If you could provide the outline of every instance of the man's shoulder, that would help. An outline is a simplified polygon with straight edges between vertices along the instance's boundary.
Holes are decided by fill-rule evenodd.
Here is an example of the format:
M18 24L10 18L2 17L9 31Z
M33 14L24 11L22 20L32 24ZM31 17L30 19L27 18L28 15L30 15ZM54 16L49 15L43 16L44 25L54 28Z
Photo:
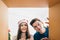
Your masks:
M33 35L36 36L41 35L39 34L41 33L37 32Z
M34 40L40 40L40 33L38 32L37 31L34 35Z

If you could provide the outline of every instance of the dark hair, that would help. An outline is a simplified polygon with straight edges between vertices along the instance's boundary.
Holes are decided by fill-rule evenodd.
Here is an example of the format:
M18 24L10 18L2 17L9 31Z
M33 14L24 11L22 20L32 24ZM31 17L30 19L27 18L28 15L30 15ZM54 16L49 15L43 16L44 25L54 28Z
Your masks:
M21 33L22 35L21 28L21 24L19 24L19 27L17 36L17 40L21 39ZM30 35L28 30L27 28L26 35L26 39L30 38ZM28 26L28 25L27 24L27 26Z
M41 21L37 18L35 18L31 20L30 25L31 25L36 21Z

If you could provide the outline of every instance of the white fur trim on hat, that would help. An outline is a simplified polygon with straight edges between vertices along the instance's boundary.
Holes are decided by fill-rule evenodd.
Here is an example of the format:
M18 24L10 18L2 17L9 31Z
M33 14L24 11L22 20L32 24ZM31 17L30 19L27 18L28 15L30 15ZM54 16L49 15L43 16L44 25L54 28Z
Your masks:
M23 22L28 23L28 20L24 19L21 20L17 23L20 24Z

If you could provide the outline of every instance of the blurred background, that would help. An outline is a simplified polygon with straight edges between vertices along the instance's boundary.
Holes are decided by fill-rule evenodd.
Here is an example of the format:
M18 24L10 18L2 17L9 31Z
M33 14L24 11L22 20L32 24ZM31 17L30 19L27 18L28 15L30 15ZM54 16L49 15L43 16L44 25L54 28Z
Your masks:
M35 18L40 18L38 19L42 20L43 23L44 21L44 23L48 21L47 18L48 16L49 18L49 11L48 7L44 7L46 8L8 8L8 26L10 30L11 38L14 38L12 37L17 35L18 27L18 21L22 19L27 19L28 21L29 31L31 35L34 35L35 31L36 32L30 24L30 21ZM46 23L45 26L47 26Z
M17 23L20 20L20 18L23 18L23 17L29 20L28 21L30 21L32 19L36 17L42 20L43 22L48 21L46 20L46 17L49 17L49 38L50 38L50 40L60 40L60 0L0 0L0 40L8 40L8 32L11 33L12 36L13 36L17 34L18 24ZM30 30L30 32L33 36L35 32L35 30L33 30L33 28L29 25L29 30ZM30 30L30 28L33 30L33 31ZM33 33L31 33L32 31ZM35 13L35 14L34 14ZM44 14L44 15L43 14ZM15 29L16 29L16 30ZM15 32L16 31L16 32ZM34 32L33 31L34 31ZM14 32L14 33L13 33Z

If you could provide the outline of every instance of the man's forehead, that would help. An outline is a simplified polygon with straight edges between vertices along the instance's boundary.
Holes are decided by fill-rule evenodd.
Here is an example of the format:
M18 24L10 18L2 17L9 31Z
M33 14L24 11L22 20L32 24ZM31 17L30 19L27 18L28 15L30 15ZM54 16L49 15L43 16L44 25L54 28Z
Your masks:
M39 21L35 21L33 24L34 25L41 24L43 23Z
M36 25L40 22L38 21L36 21L32 24L35 25Z
M33 23L37 23L36 24L40 22L41 21L36 21Z

